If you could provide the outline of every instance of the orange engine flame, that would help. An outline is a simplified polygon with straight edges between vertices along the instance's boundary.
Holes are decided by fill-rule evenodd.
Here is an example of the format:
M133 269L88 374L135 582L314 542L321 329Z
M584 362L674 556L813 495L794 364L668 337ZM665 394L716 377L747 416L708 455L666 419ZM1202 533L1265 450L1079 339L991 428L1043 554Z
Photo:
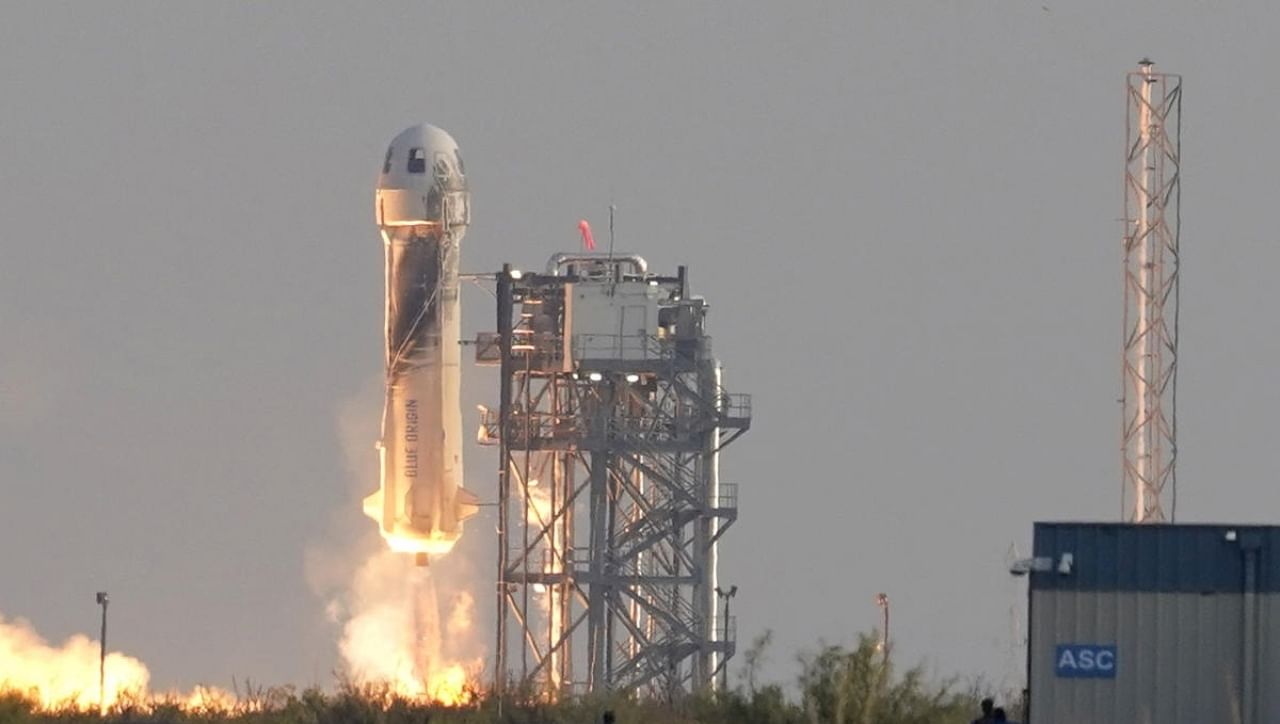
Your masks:
M483 666L482 658L468 659L451 654L473 638L472 621L473 599L469 592L462 591L453 598L443 619L432 568L415 567L410 557L386 549L370 557L358 572L352 586L352 613L345 626L340 651L355 682L385 693L388 698L458 706L474 703L476 683Z

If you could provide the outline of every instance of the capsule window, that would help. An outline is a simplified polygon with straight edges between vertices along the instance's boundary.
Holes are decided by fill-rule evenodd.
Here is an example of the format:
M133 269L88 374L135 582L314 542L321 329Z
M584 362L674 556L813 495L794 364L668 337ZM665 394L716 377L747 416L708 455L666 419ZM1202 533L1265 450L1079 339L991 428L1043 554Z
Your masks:
M389 147L387 150L382 173L385 175L390 173L391 171L393 155L393 148Z
M410 148L407 169L409 173L426 173L426 158L425 149L421 147Z

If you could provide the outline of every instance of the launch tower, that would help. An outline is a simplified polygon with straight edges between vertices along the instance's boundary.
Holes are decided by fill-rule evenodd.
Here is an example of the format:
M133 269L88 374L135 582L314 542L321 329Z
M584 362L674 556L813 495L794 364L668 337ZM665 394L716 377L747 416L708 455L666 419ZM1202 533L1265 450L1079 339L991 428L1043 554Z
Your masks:
M737 515L737 486L719 482L719 452L750 427L750 397L725 391L706 330L707 302L690 294L684 267L673 277L650 274L645 261L637 255L583 253L554 255L543 273L522 273L507 266L497 276L497 332L482 334L477 341L477 362L501 367L499 409L482 409L481 442L499 445L499 535L495 685L499 692L510 686L547 698L580 691L639 690L663 698L712 687L735 649L735 629L717 581L717 546Z

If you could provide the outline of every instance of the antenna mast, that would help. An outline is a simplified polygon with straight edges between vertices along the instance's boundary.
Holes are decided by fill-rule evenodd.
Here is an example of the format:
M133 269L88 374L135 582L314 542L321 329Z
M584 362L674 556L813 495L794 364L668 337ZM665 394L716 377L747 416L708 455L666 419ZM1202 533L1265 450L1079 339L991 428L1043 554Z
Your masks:
M1180 145L1181 76L1154 72L1154 62L1143 58L1137 70L1127 74L1127 118L1125 186L1124 278L1125 309L1123 367L1123 473L1122 512L1132 522L1173 522L1176 509L1176 379L1178 340Z

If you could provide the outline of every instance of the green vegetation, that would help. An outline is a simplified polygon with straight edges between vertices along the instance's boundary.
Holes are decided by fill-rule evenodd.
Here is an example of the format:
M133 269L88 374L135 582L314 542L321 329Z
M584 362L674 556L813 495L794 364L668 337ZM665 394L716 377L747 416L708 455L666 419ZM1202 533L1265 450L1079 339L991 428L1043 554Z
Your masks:
M345 686L330 694L311 689L299 692L289 687L248 689L235 709L185 709L176 704L119 705L105 717L70 710L42 712L18 694L0 695L0 724L108 722L148 724L234 723L239 724L520 724L593 724L601 721L604 711L613 711L617 724L948 724L964 724L976 716L978 693L957 690L955 682L929 683L919 667L898 675L873 636L862 636L856 647L823 646L815 653L802 656L797 699L789 698L779 685L757 686L758 674L771 638L766 632L744 653L740 684L735 690L712 697L692 697L672 704L626 696L584 697L552 704L506 701L499 716L498 701L487 697L470 707L451 708L425 705L399 699L376 687Z

